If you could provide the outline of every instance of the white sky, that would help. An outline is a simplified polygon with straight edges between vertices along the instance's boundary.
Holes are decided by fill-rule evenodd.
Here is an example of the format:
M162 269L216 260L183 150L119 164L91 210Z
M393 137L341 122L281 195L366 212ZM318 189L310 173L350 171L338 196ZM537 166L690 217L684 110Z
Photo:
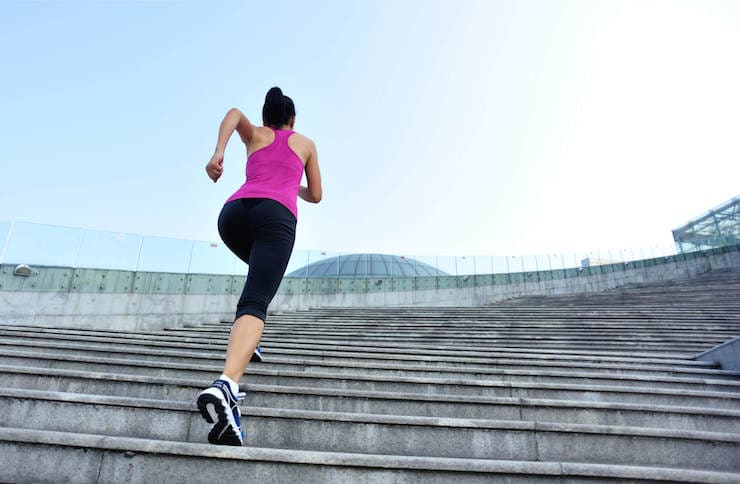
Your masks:
M298 110L297 129L317 141L326 197L317 207L301 203L296 249L413 254L529 254L670 244L673 228L740 193L740 1L441 1L291 2L267 8L236 2L202 5L185 2L129 3L2 3L0 7L0 58L8 73L0 82L4 105L0 126L0 160L5 175L0 200L0 218L192 239L217 240L215 221L222 202L243 182L243 148L232 138L223 179L213 186L202 171L215 143L218 124L228 108L236 105L257 123L265 91L276 84L295 100Z

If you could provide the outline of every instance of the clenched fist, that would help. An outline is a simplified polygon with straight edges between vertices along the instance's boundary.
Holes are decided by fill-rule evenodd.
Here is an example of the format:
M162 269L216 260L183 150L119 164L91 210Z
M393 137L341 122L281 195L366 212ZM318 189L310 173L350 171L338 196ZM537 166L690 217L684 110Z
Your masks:
M208 175L213 181L214 183L218 181L223 172L223 163L224 153L216 151L211 159L207 164L205 168Z

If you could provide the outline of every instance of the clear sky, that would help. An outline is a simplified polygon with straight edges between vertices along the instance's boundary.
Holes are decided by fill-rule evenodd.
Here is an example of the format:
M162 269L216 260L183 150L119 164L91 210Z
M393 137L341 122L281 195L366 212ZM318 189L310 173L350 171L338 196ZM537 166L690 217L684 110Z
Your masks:
M243 182L245 153L236 135L227 149L224 177L214 186L203 170L214 148L219 123L228 108L237 107L258 124L266 90L276 84L297 103L297 129L317 142L325 197L319 206L300 202L297 249L410 254L525 254L671 244L671 229L740 193L740 1L391 0L318 0L269 2L0 2L0 220L16 220L201 240L217 240L216 219L222 203Z

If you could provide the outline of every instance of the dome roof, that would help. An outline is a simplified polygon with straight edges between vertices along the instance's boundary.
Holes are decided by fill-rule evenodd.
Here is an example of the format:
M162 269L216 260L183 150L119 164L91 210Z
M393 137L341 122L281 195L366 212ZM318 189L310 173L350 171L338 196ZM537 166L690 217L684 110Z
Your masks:
M289 273L286 277L336 278L393 277L409 277L444 276L448 274L435 268L431 265L401 256L378 254L349 254L321 260Z

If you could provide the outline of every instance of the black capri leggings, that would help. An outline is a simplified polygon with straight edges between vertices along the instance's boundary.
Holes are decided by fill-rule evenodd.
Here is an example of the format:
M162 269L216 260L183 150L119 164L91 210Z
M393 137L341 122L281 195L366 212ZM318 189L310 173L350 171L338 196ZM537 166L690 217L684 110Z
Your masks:
M247 198L234 200L224 205L218 218L218 228L220 236L229 249L249 266L246 282L237 306L236 319L248 313L266 321L267 308L276 293L287 266L295 241L296 220L293 214L279 202L264 198Z

